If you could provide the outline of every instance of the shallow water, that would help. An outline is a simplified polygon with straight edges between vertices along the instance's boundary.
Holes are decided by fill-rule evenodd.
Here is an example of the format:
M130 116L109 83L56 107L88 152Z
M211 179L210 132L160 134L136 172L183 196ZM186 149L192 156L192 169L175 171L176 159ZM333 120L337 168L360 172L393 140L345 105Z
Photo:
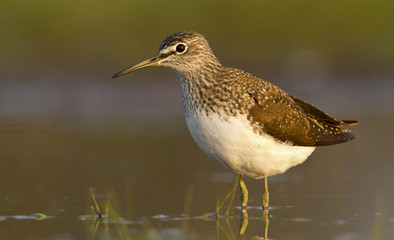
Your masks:
M222 201L234 185L235 175L209 160L198 148L189 135L183 120L178 93L164 101L150 97L162 90L161 96L167 96L178 90L175 84L165 88L140 86L129 95L115 87L106 91L117 93L114 101L109 93L106 98L99 93L106 92L99 87L88 88L90 102L84 102L84 98L65 96L68 102L62 100L53 88L26 89L8 85L7 95L1 94L2 116L0 123L0 232L3 239L237 239L242 224L238 189L230 214L225 216L226 204L219 212L219 220L215 216L217 201ZM389 111L381 111L366 104L356 107L345 104L338 106L334 101L324 109L338 109L337 114L350 118L354 117L362 123L353 128L357 140L341 145L320 148L303 164L291 169L287 173L269 178L270 204L268 235L269 239L392 239L394 235L394 191L393 184L394 152L392 147L394 114ZM258 239L264 236L264 219L262 214L260 197L263 192L263 181L245 179L250 195L248 212L249 219L243 239ZM92 213L92 199L89 191L92 187L102 212L108 216L97 220ZM12 108L6 105L24 95L21 101ZM129 113L123 113L128 101L132 102ZM377 100L385 103L388 95L383 94ZM78 92L70 88L69 92L78 96ZM389 102L385 109L393 109ZM40 95L41 90L49 95ZM66 96L68 90L62 87ZM33 96L30 102L28 92ZM169 109L169 115L162 109ZM382 93L389 91L383 87ZM27 113L25 109L35 110ZM49 101L55 96L56 101Z

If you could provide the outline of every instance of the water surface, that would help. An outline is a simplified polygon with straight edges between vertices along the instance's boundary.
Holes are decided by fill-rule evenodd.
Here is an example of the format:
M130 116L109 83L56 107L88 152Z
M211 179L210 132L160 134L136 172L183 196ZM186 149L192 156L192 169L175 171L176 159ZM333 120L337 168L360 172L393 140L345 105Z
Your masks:
M0 124L0 232L4 239L230 239L238 237L242 222L238 191L229 215L225 216L226 205L219 213L219 220L215 218L217 202L222 200L234 185L235 175L210 160L199 150L187 131L183 119L177 84L152 88L137 82L137 88L130 86L123 90L117 87L102 89L99 84L85 93L91 94L86 98L77 91L82 85L63 90L65 102L54 86L47 88L26 88L7 85L16 95L2 94L2 116ZM363 106L350 106L351 101L340 105L326 104L326 108L345 118L356 118L361 122L359 126L352 128L357 137L355 141L340 145L320 148L303 164L291 169L287 173L269 178L270 203L268 238L275 239L391 239L394 235L394 210L391 204L394 200L393 176L394 156L392 147L394 115L389 111L382 111L367 104ZM245 179L250 193L249 219L244 238L264 237L264 219L262 214L260 197L263 192L263 181ZM103 214L109 209L109 217L98 221L92 216L90 189L92 187ZM377 101L388 103L380 109L393 109L387 101L386 85ZM20 99L19 104L7 107L14 102L8 99ZM325 99L323 94L315 100ZM72 98L68 94L81 97Z

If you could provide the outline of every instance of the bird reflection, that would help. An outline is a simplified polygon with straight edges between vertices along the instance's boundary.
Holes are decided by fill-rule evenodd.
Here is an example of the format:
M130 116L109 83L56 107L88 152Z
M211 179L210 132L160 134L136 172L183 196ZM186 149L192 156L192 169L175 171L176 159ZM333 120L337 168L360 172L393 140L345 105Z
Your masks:
M238 235L237 237L234 236L234 232L229 220L232 217L228 216L227 216L225 221L227 226L227 230L223 225L221 225L220 221L221 217L219 215L217 218L217 227L218 225L217 232L217 238L219 239L220 232L222 232L226 237L226 239L237 239L239 240L244 239L245 234L249 223L249 219L256 219L255 217L249 218L250 217L245 217L245 212L243 212L239 218L240 221ZM263 230L262 235L258 236L258 235L251 238L252 239L261 239L268 240L268 236L269 216L269 210L267 209L263 209L262 216L257 218L262 220L262 224Z

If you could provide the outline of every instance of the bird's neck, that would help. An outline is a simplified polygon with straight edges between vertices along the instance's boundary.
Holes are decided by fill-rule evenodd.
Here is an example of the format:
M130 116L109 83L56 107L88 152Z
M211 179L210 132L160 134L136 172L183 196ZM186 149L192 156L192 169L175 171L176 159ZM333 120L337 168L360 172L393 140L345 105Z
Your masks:
M221 78L222 72L220 72L226 70L220 65L215 67L216 68L209 67L209 69L203 69L199 72L177 72L180 78L182 98L184 109L186 115L191 114L195 114L208 115L214 112L219 112L228 104L227 99L223 98L223 86L224 84L222 76Z
M178 73L180 80L182 100L184 108L185 114L187 115L191 113L195 113L199 112L204 111L203 103L209 101L207 97L213 84L214 84L213 80L206 76L200 74L186 73L187 74Z

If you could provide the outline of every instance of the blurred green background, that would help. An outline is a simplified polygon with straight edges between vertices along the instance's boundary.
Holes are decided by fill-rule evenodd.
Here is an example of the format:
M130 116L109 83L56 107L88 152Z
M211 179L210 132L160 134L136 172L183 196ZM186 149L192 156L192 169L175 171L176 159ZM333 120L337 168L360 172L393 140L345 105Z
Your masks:
M217 197L223 198L233 184L233 174L209 160L198 148L189 135L184 122L178 76L169 69L157 68L142 70L118 79L110 78L116 72L155 55L162 40L169 34L184 30L193 30L205 35L217 57L224 66L241 68L277 85L289 93L307 101L338 118L359 120L360 124L352 129L358 139L349 143L317 150L304 164L270 180L273 206L279 206L270 225L273 238L294 239L361 239L334 237L351 234L393 236L393 184L394 95L394 1L338 1L232 1L137 1L115 0L111 1L1 0L0 5L0 164L0 233L9 239L51 239L85 228L74 217L90 211L85 203L89 201L88 190L91 186L99 193L110 195L105 189L108 185L118 190L120 201L126 202L128 190L132 193L135 219L163 214L182 215L188 185L196 184L191 217L214 210ZM8 221L7 215L28 214L41 211L58 219L68 214L71 220L64 222L22 222ZM262 183L247 179L253 206L258 206ZM193 223L198 234L215 230L213 222ZM261 222L256 220L256 227L249 227L250 234L261 233ZM73 230L64 227L74 222ZM281 206L297 206L290 210Z
M211 43L212 47L223 63L247 66L252 69L261 69L261 73L280 69L284 60L299 50L309 50L315 52L330 68L331 72L357 74L366 79L372 76L389 74L393 73L394 50L393 11L394 5L392 1L248 1L241 2L237 1L110 1L15 1L3 0L0 4L0 25L1 67L2 81L15 81L16 76L27 78L37 74L51 74L60 76L66 74L104 74L115 71L121 66L133 63L156 52L161 41L168 34L183 30L193 30L203 33Z
M0 119L25 118L45 120L60 118L87 119L94 121L114 119L118 120L142 115L139 111L150 111L154 115L158 113L181 115L174 95L178 97L177 76L170 71L159 69L135 73L127 78L112 80L110 76L120 70L156 54L160 43L168 34L184 30L193 30L204 34L223 65L241 68L278 85L290 93L314 101L313 92L328 93L317 105L326 103L334 94L340 96L333 100L334 107L346 100L356 110L364 110L364 106L381 106L386 104L394 73L394 33L392 29L394 18L392 1L198 1L68 1L16 1L2 0L0 6ZM129 97L146 94L151 94L150 98ZM139 106L129 107L137 102ZM142 78L150 80L135 81Z

